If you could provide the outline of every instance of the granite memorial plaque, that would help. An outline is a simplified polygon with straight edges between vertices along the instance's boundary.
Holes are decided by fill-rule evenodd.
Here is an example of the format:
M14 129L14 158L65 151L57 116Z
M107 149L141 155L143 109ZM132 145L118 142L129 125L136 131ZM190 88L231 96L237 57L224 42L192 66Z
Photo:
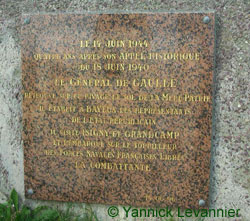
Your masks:
M142 13L120 14L56 14L24 15L22 33L22 72L23 94L23 132L25 187L26 197L34 199L155 207L176 206L186 208L208 208L212 110L212 82L214 53L214 13L208 13Z

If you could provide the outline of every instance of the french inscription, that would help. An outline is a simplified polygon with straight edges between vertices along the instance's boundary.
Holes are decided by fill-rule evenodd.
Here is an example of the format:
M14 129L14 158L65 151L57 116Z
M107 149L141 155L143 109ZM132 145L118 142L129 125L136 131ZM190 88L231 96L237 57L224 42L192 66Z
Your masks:
M80 14L34 15L30 16L31 22L22 27L22 71L23 93L23 125L25 190L32 189L34 194L27 194L28 198L49 200L159 207L174 206L189 208L198 208L200 199L204 199L208 207L211 135L213 55L214 45L214 13L139 13L137 14ZM204 16L209 16L212 20L207 24L203 23Z

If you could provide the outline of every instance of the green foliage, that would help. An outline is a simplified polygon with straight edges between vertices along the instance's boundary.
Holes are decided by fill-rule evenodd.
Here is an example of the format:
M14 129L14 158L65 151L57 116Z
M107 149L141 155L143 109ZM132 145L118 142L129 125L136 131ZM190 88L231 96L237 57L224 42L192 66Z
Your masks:
M94 221L98 221L98 219L94 212L93 211L91 206L89 205L87 205L85 209L86 211L84 214L84 216L82 220L80 221L91 221L89 220Z
M68 206L67 210L65 212L61 211L45 206L39 206L32 210L32 209L24 205L23 204L22 209L19 204L19 198L17 192L13 189L10 195L9 199L6 203L0 204L0 221L98 221L98 220L95 214L92 209L89 205L87 205L86 210L83 214L83 217L77 216L76 217L72 211L72 205Z

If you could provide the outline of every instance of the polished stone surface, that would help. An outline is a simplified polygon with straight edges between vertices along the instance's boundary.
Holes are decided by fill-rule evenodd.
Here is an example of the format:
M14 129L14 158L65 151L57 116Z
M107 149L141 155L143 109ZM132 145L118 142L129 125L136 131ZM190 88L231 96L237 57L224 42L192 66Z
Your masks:
M120 14L75 14L23 15L22 44L23 119L25 191L27 198L49 200L159 207L176 206L187 208L198 208L201 200L205 200L204 208L209 206L209 186L212 115L212 85L214 65L214 28L215 24L214 13L142 13ZM120 40L113 47L109 47L110 40ZM79 123L72 123L72 117L79 118ZM79 65L90 65L87 71ZM104 58L109 54L113 54L113 59ZM87 141L96 142L92 146L88 146ZM125 86L120 86L120 81L127 82ZM91 58L83 56L88 54L92 54ZM100 71L95 65L101 65ZM116 64L115 68L109 67ZM100 47L94 46L99 43Z
M186 11L215 10L217 15L215 80L214 85L214 116L211 159L210 194L210 208L240 208L240 220L249 220L250 214L249 208L250 204L249 167L249 97L249 62L247 54L249 53L249 24L248 1L244 0L235 1L227 0L218 1L214 0L209 1L205 0L155 1L147 0L143 1L103 0L66 0L44 1L22 0L18 1L9 0L0 5L0 27L1 31L0 38L0 104L0 146L0 191L8 195L13 187L17 190L25 204L32 207L40 205L46 205L66 210L69 203L63 203L52 201L48 201L25 199L24 195L23 154L23 148L21 140L22 122L22 115L21 106L22 97L20 92L21 88L20 50L19 31L22 26L19 16L23 13L65 12L100 11L120 10L129 11L144 11L161 10L168 11L179 10ZM117 218L110 218L107 213L108 205L98 204L90 204L100 220L139 220L131 217L127 219L122 211ZM82 216L86 204L82 203L73 203L74 212ZM209 221L215 218L204 218ZM150 220L160 220L155 217Z

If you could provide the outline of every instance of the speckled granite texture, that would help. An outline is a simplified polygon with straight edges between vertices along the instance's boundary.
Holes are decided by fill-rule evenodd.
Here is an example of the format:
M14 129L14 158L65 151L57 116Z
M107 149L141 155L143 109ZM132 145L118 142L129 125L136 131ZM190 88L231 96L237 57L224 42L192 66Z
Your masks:
M241 208L241 220L249 220L250 214L249 210L250 202L249 194L250 190L249 159L249 61L249 1L245 0L233 1L229 0L215 1L186 0L174 1L83 1L76 0L70 1L12 1L2 0L0 6L0 104L0 189L2 193L8 193L14 186L23 198L24 194L23 175L23 155L21 139L21 93L20 44L19 33L21 25L19 17L22 13L55 12L97 11L118 10L136 10L143 11L162 10L166 11L175 10L189 11L215 10L218 19L217 30L217 37L215 79L215 89L214 122L212 145L212 158L210 188L210 208ZM92 205L100 220L111 220L107 215L108 206L98 205ZM65 203L48 202L31 200L26 200L26 203L32 206L39 204L44 204L65 208ZM115 220L128 220L123 212ZM80 210L85 204L74 204L76 211Z
M25 194L27 198L37 199L142 206L199 208L199 200L203 199L208 207L212 111L212 86L214 63L214 13L143 13L141 14L93 14L89 15L69 14L24 16L23 21L30 20L22 29L22 67L23 93L40 93L55 94L54 98L31 98L24 95L23 102L23 132L26 194L30 187L35 192L31 195ZM70 79L106 81L105 85L75 86L70 85ZM54 140L62 140L92 141L100 143L90 147L85 144L65 144L53 145ZM80 47L80 42L86 39L90 41L99 40L101 47ZM35 59L38 53L58 54L57 59ZM76 107L70 111L50 111L47 106L57 106ZM101 58L83 60L78 56L84 53L95 53ZM91 93L98 95L106 94L107 99L86 99L83 95ZM128 70L131 63L139 65L149 65L148 70ZM68 99L62 98L58 95L66 92L70 94L76 93L82 96ZM138 53L140 59L124 59L123 53ZM73 136L61 134L59 130L76 130L78 134ZM90 65L90 70L79 71L76 67L83 63ZM112 39L119 40L114 47L104 46ZM116 70L109 70L108 64L123 64ZM64 79L65 86L57 86L54 79ZM128 86L117 86L117 80L127 80ZM178 101L165 99L166 94L178 97ZM93 130L96 134L106 131L107 136L88 135ZM140 46L130 46L132 40L145 43ZM103 68L95 71L92 67L92 64L102 64ZM64 59L65 52L73 54L75 59ZM170 54L185 54L184 58L171 58ZM81 123L71 123L71 117L79 117ZM125 122L133 120L148 121L144 124ZM103 59L111 52L116 59ZM151 59L153 53L157 53L164 57ZM63 151L74 153L70 157L59 153ZM75 168L75 162L84 164L83 168ZM54 136L49 135L52 128L57 131ZM156 148L145 147L152 144L162 146ZM52 155L45 155L46 150L53 150ZM111 142L117 142L117 146L109 147ZM87 151L96 151L98 155L92 153L90 157ZM206 24L203 20L207 17L211 20ZM198 96L201 100L193 100L192 96ZM43 105L44 111L39 111L39 105ZM145 137L141 136L144 132L151 134ZM140 84L146 80L150 79L150 83ZM146 96L146 100L141 101L140 96ZM100 164L104 164L104 169L98 169ZM127 99L130 95L134 96L132 101ZM138 148L139 144L144 144L145 148ZM122 143L131 145L124 148ZM92 119L99 119L94 124ZM171 78L174 82L171 87ZM74 156L77 150L79 155ZM192 57L187 57L188 52ZM165 135L160 138L160 133ZM132 130L136 134L132 136ZM111 136L115 132L117 136ZM114 166L122 164L118 168Z

